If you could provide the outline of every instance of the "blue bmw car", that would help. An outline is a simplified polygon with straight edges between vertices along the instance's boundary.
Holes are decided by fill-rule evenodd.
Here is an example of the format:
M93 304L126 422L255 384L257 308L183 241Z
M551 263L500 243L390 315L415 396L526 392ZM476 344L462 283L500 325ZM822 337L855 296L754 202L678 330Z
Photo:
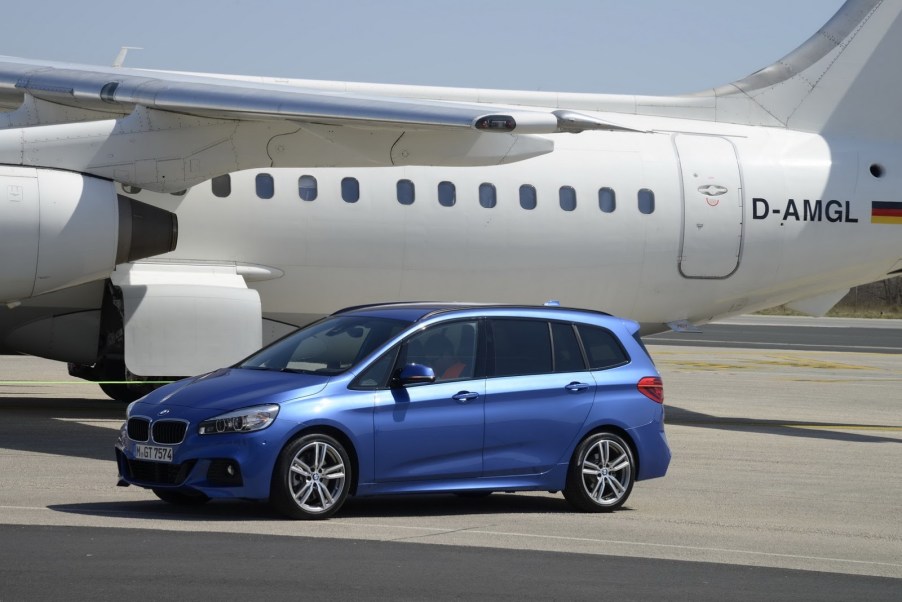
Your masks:
M499 491L561 491L575 509L588 512L611 511L626 503L635 481L664 476L671 456L664 430L662 381L638 336L638 323L597 312L553 307L402 303L344 309L281 339L234 366L166 385L130 405L115 448L121 484L150 488L162 500L176 504L202 504L215 497L269 501L279 512L296 519L325 519L338 511L349 495L449 492L477 496Z

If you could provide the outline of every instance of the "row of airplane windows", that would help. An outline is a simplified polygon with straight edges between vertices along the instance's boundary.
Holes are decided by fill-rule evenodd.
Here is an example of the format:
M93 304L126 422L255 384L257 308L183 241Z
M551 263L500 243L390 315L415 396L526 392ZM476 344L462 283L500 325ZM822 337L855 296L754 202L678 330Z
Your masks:
M318 183L316 177L309 175L302 175L298 180L298 194L302 200L310 202L318 197ZM410 179L400 179L396 185L396 198L401 205L412 205L416 199L416 186ZM255 185L257 196L262 199L272 199L275 194L275 184L273 176L267 173L261 173L256 176ZM437 200L442 207L453 207L457 201L455 183L448 181L441 181L437 187ZM360 182L354 177L346 177L341 180L341 198L348 203L356 203L360 198ZM494 208L497 204L497 191L495 185L490 183L481 183L478 188L478 199L481 206L487 209ZM616 193L611 187L603 187L598 190L598 206L603 213L613 213L616 208ZM522 209L532 210L537 207L538 201L536 188L529 184L524 184L519 187L519 202ZM577 204L577 192L572 186L560 186L558 198L560 208L565 211L575 211ZM655 209L655 196L652 190L644 188L637 192L637 203L639 211L643 214L652 214ZM225 198L231 195L231 177L226 175L216 177L211 180L212 191L215 197ZM141 189L128 187L125 192L137 192Z

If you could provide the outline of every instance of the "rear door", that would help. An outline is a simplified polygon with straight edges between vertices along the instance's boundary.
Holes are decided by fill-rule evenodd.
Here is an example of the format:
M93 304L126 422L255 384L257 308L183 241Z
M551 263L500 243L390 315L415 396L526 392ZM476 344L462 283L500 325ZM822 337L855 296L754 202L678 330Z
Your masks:
M489 377L486 382L484 474L490 476L545 473L559 462L569 460L565 456L582 427L592 405L595 392L595 380L586 368L572 324L533 319L494 318L489 321Z

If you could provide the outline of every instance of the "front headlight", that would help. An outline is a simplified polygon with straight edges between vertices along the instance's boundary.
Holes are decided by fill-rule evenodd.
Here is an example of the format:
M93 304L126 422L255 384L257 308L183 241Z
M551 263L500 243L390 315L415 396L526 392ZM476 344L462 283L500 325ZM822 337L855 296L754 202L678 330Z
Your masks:
M258 431L266 428L272 424L279 411L279 406L275 404L264 405L245 408L224 414L202 421L199 426L198 431L199 435L244 433Z

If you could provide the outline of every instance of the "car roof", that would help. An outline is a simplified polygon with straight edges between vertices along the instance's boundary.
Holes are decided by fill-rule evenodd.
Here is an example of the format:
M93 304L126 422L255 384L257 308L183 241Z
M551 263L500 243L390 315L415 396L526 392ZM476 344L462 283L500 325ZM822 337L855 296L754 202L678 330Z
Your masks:
M484 309L539 310L551 312L557 311L568 312L578 312L600 316L612 316L604 312L583 309L562 307L555 305L544 305L540 306L532 305L476 303L453 302L401 302L397 303L375 304L348 307L338 311L334 315L361 315L399 319L412 322L417 322L438 314L476 309Z

